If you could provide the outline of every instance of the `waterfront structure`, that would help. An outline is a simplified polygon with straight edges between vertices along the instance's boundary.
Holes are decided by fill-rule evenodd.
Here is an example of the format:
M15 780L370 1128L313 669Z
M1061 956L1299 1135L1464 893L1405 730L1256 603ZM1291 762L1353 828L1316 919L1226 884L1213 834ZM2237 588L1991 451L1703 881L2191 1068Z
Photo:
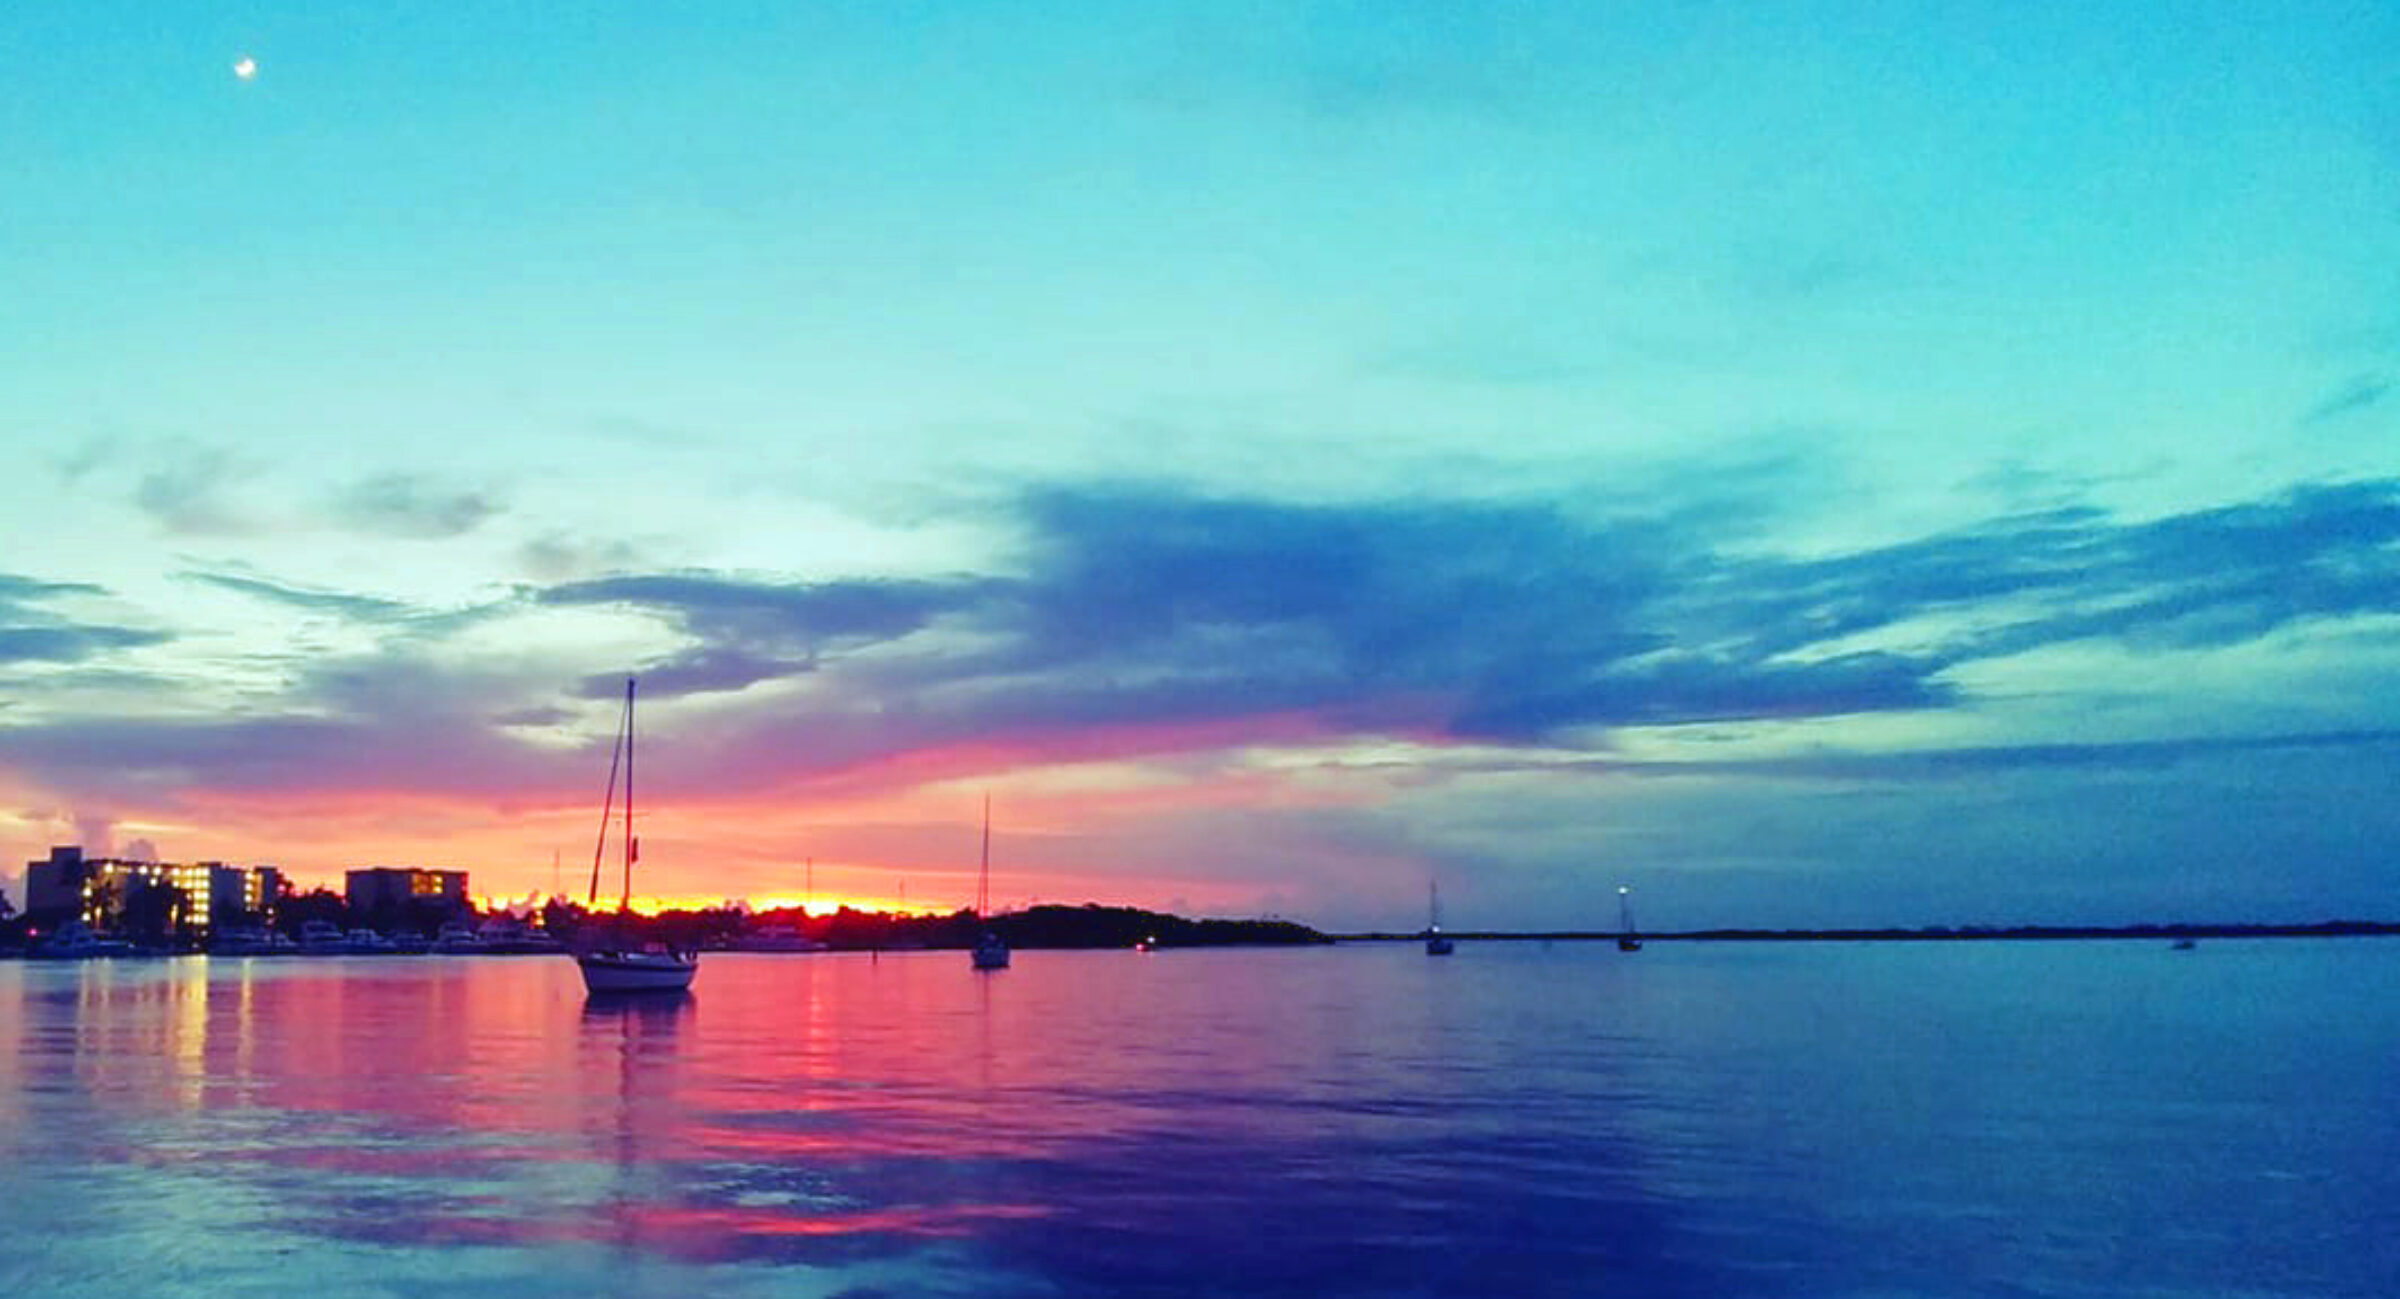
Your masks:
M422 902L438 903L446 911L462 911L468 908L468 873L464 871L438 870L409 867L373 867L346 871L345 896L352 915L372 915L383 909L405 909Z
M54 846L47 859L37 859L27 863L25 913L30 916L61 914L79 917L85 904L86 866L80 846Z
M234 913L258 915L270 912L285 887L281 872L273 866L239 867L216 861L177 863L86 857L79 845L53 847L48 857L27 863L27 915L74 921L102 932L118 928L129 907L143 904L147 893L164 887L177 890L181 899L168 902L175 928L205 938L218 918Z

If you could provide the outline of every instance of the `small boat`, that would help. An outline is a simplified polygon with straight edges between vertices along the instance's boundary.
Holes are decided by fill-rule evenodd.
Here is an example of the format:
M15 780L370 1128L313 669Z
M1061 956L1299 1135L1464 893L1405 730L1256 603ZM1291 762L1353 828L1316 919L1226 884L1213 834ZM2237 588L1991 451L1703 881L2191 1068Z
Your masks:
M971 960L974 970L985 971L1008 968L1011 962L1011 952L1006 942L994 931L987 928L972 949ZM989 924L990 801L987 793L984 804L981 862L976 912L978 923Z
M596 847L588 905L596 904L599 876L620 769L625 791L622 840L623 884L616 923L611 932L579 947L574 956L589 994L652 992L684 992L697 975L698 954L660 944L636 942L631 936L631 872L638 857L638 841L634 832L634 728L635 680L628 677L622 719L612 760L599 837Z
M80 960L134 955L134 945L127 939L99 936L78 921L70 921L52 934L34 943L26 952L27 956L36 959L63 960Z
M300 928L298 939L301 951L313 954L341 953L348 951L347 937L343 930L330 922L320 919L308 919Z
M564 950L564 945L546 932L529 926L525 921L504 911L485 920L476 930L476 937L486 951L498 954L522 954L555 953Z
M236 956L256 956L289 954L297 950L297 944L289 937L277 931L261 927L247 927L230 930L212 939L207 950L213 955Z
M342 950L355 954L390 954L397 950L393 940L373 929L361 927L350 930L342 941Z
M808 938L792 925L768 925L758 929L734 943L735 950L748 952L804 953L829 951L829 944L821 940Z
M1620 934L1616 941L1617 949L1623 952L1634 952L1641 950L1642 942L1634 926L1630 908L1630 887L1620 886L1618 891L1620 902Z
M682 992L688 989L697 973L697 955L657 946L632 951L621 947L598 946L576 956L589 994L641 992Z
M2180 951L2188 951L2196 949L2196 940L2189 937L2181 937L2174 940L2171 944L2171 950Z
M1438 883L1429 883L1429 925L1424 936L1425 953L1430 956L1445 956L1454 952L1454 941L1441 933L1438 888Z

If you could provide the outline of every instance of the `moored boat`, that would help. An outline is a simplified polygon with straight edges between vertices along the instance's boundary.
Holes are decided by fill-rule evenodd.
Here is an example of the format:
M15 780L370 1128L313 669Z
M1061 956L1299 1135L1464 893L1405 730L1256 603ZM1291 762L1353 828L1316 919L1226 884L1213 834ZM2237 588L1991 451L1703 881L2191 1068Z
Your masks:
M620 728L612 760L599 837L596 845L589 904L596 904L598 883L620 770L625 791L621 843L623 879L619 908L609 934L580 942L574 956L589 994L680 992L688 989L697 974L698 954L662 944L642 942L632 937L631 872L639 856L634 820L634 729L636 682L628 677Z
M1010 946L993 930L986 928L971 951L971 963L974 970L985 971L1007 968L1011 962ZM985 798L980 871L976 915L979 924L989 924L990 824L990 801L987 793Z
M1454 941L1441 933L1438 882L1429 882L1429 924L1424 936L1425 953L1430 956L1445 956L1454 952Z
M136 955L134 944L127 939L97 935L80 922L70 922L35 943L26 950L27 958L50 960L76 960Z

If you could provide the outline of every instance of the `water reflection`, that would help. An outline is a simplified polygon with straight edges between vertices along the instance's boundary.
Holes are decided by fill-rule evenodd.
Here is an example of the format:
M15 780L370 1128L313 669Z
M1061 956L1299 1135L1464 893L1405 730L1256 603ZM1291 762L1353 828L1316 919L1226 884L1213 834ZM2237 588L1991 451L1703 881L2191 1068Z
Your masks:
M1955 1277L2013 1278L2007 1259L2099 1285L2092 1244L2180 1221L2185 1276L2313 1277L2315 1293L2365 1293L2381 1246L2340 1209L2400 1195L2392 1166L2341 1158L2386 1136L2392 1018L2306 1011L2375 976L2240 978L2277 995L2229 1002L2192 961L2147 973L2158 1021L2090 1013L2130 984L2104 953L1976 953L1677 951L1628 964L1560 944L1429 963L1410 951L1025 955L1005 977L972 977L953 956L714 956L703 987L683 997L588 1000L566 960L251 960L0 967L0 1185L20 1206L0 1222L0 1293L274 1290L301 1271L336 1290L765 1294L1697 1294L1952 1289ZM2259 1261L2243 1169L2291 1168L2262 1220L2321 1232L2357 1262L2347 1268ZM2223 1046L2311 1041L2313 1106L2283 1104L2270 1050L2216 1050L2209 1070L2163 1070L2177 1043L2210 1031ZM2122 1153L2191 1184L2172 1197L2128 1177Z
M718 957L705 990L678 997L584 998L566 961L245 961L24 971L6 1022L39 1126L66 1139L17 1151L25 1167L130 1200L160 1195L257 1211L210 1227L254 1241L308 1239L425 1266L498 1253L531 1275L603 1277L614 1292L670 1291L704 1269L923 1293L1374 1293L1511 1278L1517 1292L1636 1257L1666 1226L1614 1170L1633 1164L1582 1108L1527 1106L1503 1117L1488 1094L1507 1063L1445 1020L1471 1011L1440 987L1370 996L1372 979L1300 980L1293 960L1044 956L998 978L969 978L945 952L867 960L838 957ZM1513 1186L1556 1139L1524 1132L1572 1114L1579 1157L1555 1192ZM1641 1265L1657 1294L1673 1270L1654 1257Z

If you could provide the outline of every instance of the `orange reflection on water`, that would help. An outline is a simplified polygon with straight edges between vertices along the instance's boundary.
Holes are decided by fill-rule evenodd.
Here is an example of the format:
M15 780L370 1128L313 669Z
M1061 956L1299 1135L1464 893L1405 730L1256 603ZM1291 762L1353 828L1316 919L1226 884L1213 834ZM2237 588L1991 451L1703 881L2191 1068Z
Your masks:
M346 1239L411 1245L593 1243L687 1259L788 1255L799 1242L837 1243L879 1257L1040 1218L1021 1171L1076 1147L1156 1128L1162 1112L1143 1090L1112 1085L1112 1040L1147 1003L1093 992L1093 980L1159 979L1170 963L1095 955L1026 961L1027 968L979 977L956 952L897 955L708 955L694 996L674 1000L588 1001L573 964L561 957L361 957L124 962L28 971L46 1002L11 1004L12 1034L46 1033L55 1044L12 1066L12 1077L106 1116L82 1142L83 1160L287 1204L291 1229ZM1195 1039L1177 1086L1246 1067L1242 1038ZM168 1120L185 1136L149 1144L126 1135Z

